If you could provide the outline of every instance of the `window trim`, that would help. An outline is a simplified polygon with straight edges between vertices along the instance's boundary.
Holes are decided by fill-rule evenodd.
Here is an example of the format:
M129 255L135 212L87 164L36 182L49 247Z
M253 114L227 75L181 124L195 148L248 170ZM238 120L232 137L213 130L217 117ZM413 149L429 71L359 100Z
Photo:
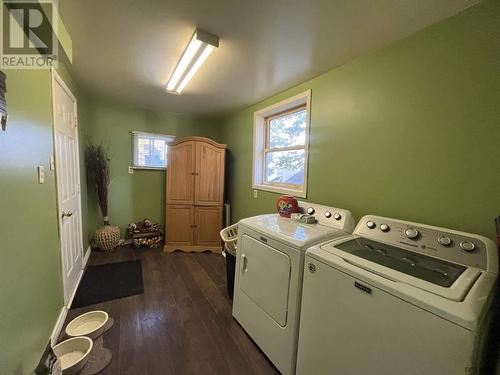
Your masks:
M275 104L260 110L254 113L254 129L253 154L252 188L256 190L260 190L284 194L290 194L302 198L307 198L308 162L309 146L311 89ZM286 151L295 149L304 150L304 184L300 185L277 183L270 183L265 181L265 156L268 151ZM305 108L306 112L306 137L304 146L294 146L282 148L268 148L268 141L269 121L276 117L291 113L296 112L301 108Z
M135 170L166 170L168 167L168 158L166 161L167 166L163 167L159 167L147 166L138 165L136 162L138 158L137 152L138 150L137 146L137 142L140 136L146 136L151 138L162 139L166 140L167 145L175 141L175 136L166 134L153 133L140 131L131 131L132 137L132 159L131 168Z

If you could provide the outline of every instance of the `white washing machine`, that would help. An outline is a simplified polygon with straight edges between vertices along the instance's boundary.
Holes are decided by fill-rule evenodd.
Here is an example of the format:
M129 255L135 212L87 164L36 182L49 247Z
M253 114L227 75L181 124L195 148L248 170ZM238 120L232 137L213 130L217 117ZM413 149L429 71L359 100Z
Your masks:
M297 365L297 374L328 374L357 375L362 374L415 375L478 374L478 361L489 309L498 272L498 255L496 245L485 237L426 225L374 216L364 216L351 236L314 246L306 252Z
M282 374L293 374L295 370L297 341L305 249L315 244L330 239L345 236L351 233L354 228L354 219L349 211L305 202L299 202L302 211L314 215L319 222L312 224L302 224L291 219L281 218L278 214L262 215L241 220L238 227L238 246L233 307L233 315L236 319Z

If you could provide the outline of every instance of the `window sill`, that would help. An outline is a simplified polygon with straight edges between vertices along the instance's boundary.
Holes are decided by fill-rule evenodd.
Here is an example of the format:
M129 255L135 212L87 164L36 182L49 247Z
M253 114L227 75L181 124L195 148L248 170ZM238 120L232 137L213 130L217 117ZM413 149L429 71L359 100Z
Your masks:
M136 166L132 166L132 169L137 170L155 170L166 171L167 169L167 167L154 167Z
M265 191L281 194L285 194L292 195L299 198L306 198L307 194L305 191L288 188L280 186L262 185L253 185L252 188L256 190L260 190Z

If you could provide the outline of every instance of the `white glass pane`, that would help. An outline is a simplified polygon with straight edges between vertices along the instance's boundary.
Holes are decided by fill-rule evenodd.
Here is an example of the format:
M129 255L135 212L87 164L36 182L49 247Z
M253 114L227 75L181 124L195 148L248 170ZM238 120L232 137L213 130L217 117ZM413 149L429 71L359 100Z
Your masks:
M306 109L279 117L273 119L269 121L269 148L289 147L299 145L305 145L306 139Z
M165 163L166 159L166 144L165 140L160 139L156 139L152 141L152 149L151 162L150 166L155 167L163 167L167 164Z
M151 149L150 145L150 141L149 139L139 138L138 141L137 159L138 165L142 166L146 166L149 165L150 157L151 157L150 153Z
M268 183L279 183L299 185L304 185L304 176L305 154L304 150L295 150L293 151L285 151L267 152L265 159L265 181Z
M167 165L167 144L174 139L170 137L158 136L148 134L136 135L134 146L137 148L134 151L136 159L134 161L136 167L165 168Z

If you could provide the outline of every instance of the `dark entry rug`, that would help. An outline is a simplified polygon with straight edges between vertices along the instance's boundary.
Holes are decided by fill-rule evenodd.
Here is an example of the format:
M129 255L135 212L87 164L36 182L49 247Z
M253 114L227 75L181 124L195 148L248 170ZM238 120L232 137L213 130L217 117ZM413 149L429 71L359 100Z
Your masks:
M88 266L84 274L73 301L71 308L81 307L120 298L144 293L141 259L123 262L104 264L105 265Z

